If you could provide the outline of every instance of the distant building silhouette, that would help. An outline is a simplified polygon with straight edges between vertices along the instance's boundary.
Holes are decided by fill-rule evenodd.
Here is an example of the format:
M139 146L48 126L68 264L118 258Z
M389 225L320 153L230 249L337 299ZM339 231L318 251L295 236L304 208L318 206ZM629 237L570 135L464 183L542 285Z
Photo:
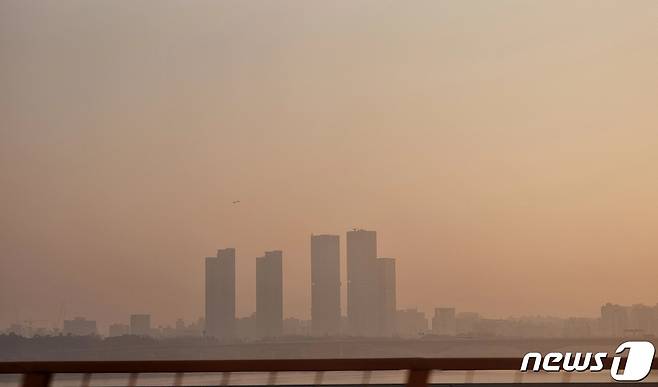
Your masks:
M461 312L456 315L456 322L457 334L461 336L475 336L478 334L478 330L481 318L479 314L475 312Z
M425 333L428 329L428 321L424 313L415 308L411 309L398 310L396 313L396 333L403 337L417 337L420 335Z
M255 339L258 335L258 329L257 324L256 315L257 314L253 313L249 316L236 319L236 335L238 339L245 340Z
M633 304L628 310L628 319L629 327L625 330L640 335L655 335L656 331L656 326L655 322L657 317L656 312L656 308L640 304Z
M601 307L601 326L605 336L614 337L622 337L625 331L629 326L628 322L629 318L628 311L628 307L609 303L607 303Z
M63 320L63 333L66 335L82 336L95 335L97 334L97 324L95 320L88 320L82 317L77 317L72 320Z
M455 308L451 307L447 308L435 308L435 314L432 320L432 330L434 334L452 336L456 335L457 328L456 325L456 317Z
M130 316L130 335L147 336L151 336L151 318L150 314L134 314Z
M347 233L347 311L349 322L349 330L351 334L358 336L377 336L378 305L377 298L377 273L376 269L377 249L376 231L354 230Z
M108 336L110 337L114 337L128 335L130 334L130 329L129 325L120 323L110 324L109 329Z
M269 338L281 336L283 331L283 298L282 251L267 251L263 257L256 258L256 316L258 332L259 337Z
M311 235L311 331L313 335L338 335L340 331L341 316L340 303L340 248L338 235Z
M380 258L376 260L378 292L378 311L377 315L378 329L379 336L392 336L396 330L395 322L396 312L396 276L395 259L391 258Z
M236 293L235 248L219 249L216 257L207 257L205 263L205 309L206 323L205 332L206 336L218 338L224 340L232 339L236 337L235 318L236 320Z

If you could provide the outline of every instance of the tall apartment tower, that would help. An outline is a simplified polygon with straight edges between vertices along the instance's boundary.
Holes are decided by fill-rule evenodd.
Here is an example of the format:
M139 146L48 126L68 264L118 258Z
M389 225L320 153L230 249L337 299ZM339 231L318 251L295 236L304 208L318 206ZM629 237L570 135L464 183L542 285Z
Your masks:
M235 338L236 297L235 254L235 248L219 249L216 257L207 257L205 263L205 325L205 336L214 337L224 340L229 340Z
M340 248L338 235L311 235L311 321L311 333L316 336L335 335L340 333L341 314L340 307Z
M380 336L391 336L396 333L396 276L395 259L391 258L380 258L376 260L377 264L378 288L378 327Z
M264 256L256 258L256 323L259 337L276 337L282 335L283 327L283 306L282 251L267 251Z
M347 233L347 309L349 333L358 336L374 336L378 335L377 320L377 301L378 287L376 263L377 253L376 231L354 230Z

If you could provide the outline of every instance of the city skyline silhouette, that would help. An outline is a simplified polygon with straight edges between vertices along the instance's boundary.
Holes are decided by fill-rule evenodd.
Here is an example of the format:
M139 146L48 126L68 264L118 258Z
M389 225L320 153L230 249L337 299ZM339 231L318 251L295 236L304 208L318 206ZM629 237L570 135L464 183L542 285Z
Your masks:
M235 343L265 340L294 339L298 337L341 339L346 338L366 339L442 337L461 337L473 339L566 338L584 339L591 338L602 339L620 337L653 337L658 335L658 304L648 306L638 303L625 306L607 302L599 308L600 314L594 318L581 315L562 317L547 315L527 315L492 318L476 311L459 309L449 304L436 305L429 313L414 307L398 308L396 259L377 256L377 231L354 228L346 232L346 277L342 279L340 236L332 234L310 234L311 292L310 319L300 319L284 314L285 296L283 289L286 278L283 271L284 253L280 250L269 250L256 259L256 280L252 285L256 290L256 310L245 317L236 314L238 276L236 270L237 249L230 247L217 249L217 255L204 258L204 314L196 321L178 317L174 325L151 324L152 315L148 313L131 314L128 325L120 319L101 327L96 320L77 315L67 320L63 304L56 322L44 320L16 320L6 328L0 327L0 333L34 338L56 336L105 336L109 338L122 336L149 337L161 339L202 337L224 343ZM344 306L340 294L345 291L347 295Z

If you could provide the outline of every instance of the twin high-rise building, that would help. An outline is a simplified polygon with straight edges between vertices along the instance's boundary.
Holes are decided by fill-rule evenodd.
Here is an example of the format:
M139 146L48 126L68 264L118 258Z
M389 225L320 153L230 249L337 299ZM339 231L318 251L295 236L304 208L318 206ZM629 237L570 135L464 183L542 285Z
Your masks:
M267 251L264 256L256 258L256 318L258 333L260 337L268 338L281 336L283 329L283 292L282 269L282 251Z
M205 335L223 340L230 340L236 338L236 265L234 248L219 249L217 256L206 258L205 265L205 275L206 279L205 288ZM282 335L283 317L282 251L267 251L263 257L256 258L256 310L257 336L262 337L276 337Z
M224 340L235 338L236 297L235 254L235 248L219 249L216 257L207 257L205 263L205 307L206 325L205 332L206 336L218 338Z
M311 331L313 335L319 336L340 334L341 315L340 302L340 247L338 235L311 235Z
M392 336L395 332L396 300L396 281L395 260L391 258L377 258L377 240L375 231L355 230L347 232L347 305L348 329L346 333L357 336ZM340 254L339 237L335 235L311 235L311 244L312 334L317 335L334 335L340 333Z

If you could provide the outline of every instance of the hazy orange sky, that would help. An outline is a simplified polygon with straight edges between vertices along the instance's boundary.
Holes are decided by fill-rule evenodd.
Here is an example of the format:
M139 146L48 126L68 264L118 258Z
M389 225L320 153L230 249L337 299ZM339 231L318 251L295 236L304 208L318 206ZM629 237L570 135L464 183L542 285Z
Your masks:
M308 318L310 297L309 234L338 233L344 253L345 231L354 227L378 230L379 256L397 257L398 307L431 308L446 305L495 317L538 314L595 316L603 302L658 303L658 1L193 1L41 1L3 0L0 4L0 327L19 319L57 321L61 304L67 318L82 315L106 323L127 322L129 313L152 313L156 325L202 316L203 258L224 247L237 247L238 316L252 313L255 302L255 257L270 249L284 250L284 314Z

